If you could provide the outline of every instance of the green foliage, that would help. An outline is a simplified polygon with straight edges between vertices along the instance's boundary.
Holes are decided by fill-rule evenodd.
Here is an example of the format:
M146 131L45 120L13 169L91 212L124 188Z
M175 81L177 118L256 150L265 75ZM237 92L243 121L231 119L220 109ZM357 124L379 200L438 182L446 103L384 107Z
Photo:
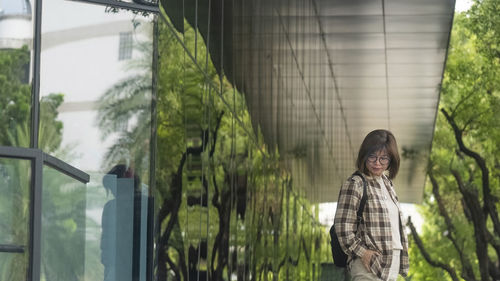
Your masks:
M148 179L147 167L149 166L149 142L151 123L152 72L152 68L151 64L152 60L152 45L150 41L144 41L134 45L134 49L141 55L127 62L126 69L131 74L116 83L112 86L100 97L97 118L97 123L102 133L103 140L111 135L118 135L118 139L107 152L104 158L103 167L110 167L117 163L129 163L133 167L135 171L139 172L142 179Z
M445 72L441 92L440 109L448 113L461 131L464 145L471 150L478 153L484 159L489 172L489 186L493 196L500 197L500 141L500 87L499 49L500 39L499 32L500 24L499 1L484 0L475 2L468 12L455 15ZM472 222L464 215L470 211L464 207L464 197L459 191L456 179L450 171L456 170L465 183L466 190L478 195L479 201L484 205L482 172L475 160L460 151L454 132L444 114L440 111L437 120L429 168L436 178L444 206L450 215L454 228L450 230L440 215L436 199L432 192L432 186L429 181L426 185L423 206L419 209L426 222L420 234L425 246L431 257L438 261L453 267L460 277L464 272L458 252L449 237L455 238L464 254L464 259L470 263L474 272L474 279L479 280L480 272L476 252L475 233ZM410 253L412 280L451 280L450 276L442 269L431 267L424 259L416 245L412 243ZM487 255L498 264L498 257L490 244ZM493 233L492 222L490 218L487 223L488 232Z
M24 280L27 269L28 255L28 231L30 192L31 166L29 160L16 160L0 159L0 171L3 175L0 188L3 195L0 201L0 235L3 244L23 245L26 250L25 254L3 254L0 263L0 280ZM19 49L0 50L0 132L0 145L6 146L29 147L30 141L31 86L29 82L30 52L27 47ZM39 135L40 139L39 148L48 153L53 153L59 149L61 143L63 124L57 120L58 114L57 108L63 103L63 94L51 94L40 99L40 126ZM68 226L72 221L64 221ZM59 264L68 264L66 260ZM61 231L60 235L65 235Z
M63 123L57 119L59 113L57 108L64 102L64 94L58 94L52 93L48 95L41 98L40 105L40 113L39 142L39 148L48 153L55 153L60 147L62 140Z
M42 217L42 252L41 267L42 279L49 280L56 280L79 281L83 280L84 275L85 255L85 241L86 227L85 223L86 197L86 192L85 185L76 180L65 175L51 168L45 167L43 174Z
M3 175L0 178L0 191L2 195L0 198L0 244L15 245L25 246L25 253L11 254L13 253L2 253L0 256L0 280L7 280L18 281L25 280L29 256L27 250L27 246L29 242L28 230L29 214L30 182L31 174L31 164L28 160L8 159L3 159L0 163L0 173Z
M29 147L30 134L31 86L28 81L30 62L30 52L26 46L20 49L16 49L0 50L0 131L3 132L0 136L0 145ZM63 102L63 94L51 94L40 99L40 138L41 142L38 146L47 153L53 152L59 148L61 141L63 122L57 121L58 113L57 109Z
M0 134L0 145L8 146L13 145L10 140L8 134L12 134L17 139L17 127L27 127L29 123L30 113L31 88L27 81L30 62L30 52L25 46L21 49L0 50L0 130L3 134Z

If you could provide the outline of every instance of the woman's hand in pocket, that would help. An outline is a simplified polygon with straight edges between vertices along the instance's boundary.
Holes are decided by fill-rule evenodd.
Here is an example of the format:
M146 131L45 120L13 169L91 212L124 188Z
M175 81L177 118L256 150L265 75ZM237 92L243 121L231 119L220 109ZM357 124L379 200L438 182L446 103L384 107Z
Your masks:
M377 256L381 255L377 252L370 250L366 250L364 254L361 259L362 259L362 262L366 269L370 272L370 262L372 258L375 254Z

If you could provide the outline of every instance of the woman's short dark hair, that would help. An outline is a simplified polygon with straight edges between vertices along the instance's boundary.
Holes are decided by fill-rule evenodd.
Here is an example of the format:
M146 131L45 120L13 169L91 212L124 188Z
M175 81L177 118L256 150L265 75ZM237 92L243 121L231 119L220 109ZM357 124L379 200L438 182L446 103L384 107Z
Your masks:
M395 177L398 172L400 164L400 158L395 137L390 131L382 129L378 129L371 132L367 135L363 141L359 150L358 157L356 163L358 170L366 174L369 174L369 171L366 166L366 162L369 155L376 153L378 151L385 149L390 158L390 162L388 167L389 173L388 177L391 179L395 178Z
M107 192L112 188L111 181L110 183L108 175L115 175L117 179L118 178L133 178L134 180L134 189L136 189L137 190L140 184L140 180L139 176L134 173L133 169L123 164L117 164L109 171L107 173L102 179L103 185Z

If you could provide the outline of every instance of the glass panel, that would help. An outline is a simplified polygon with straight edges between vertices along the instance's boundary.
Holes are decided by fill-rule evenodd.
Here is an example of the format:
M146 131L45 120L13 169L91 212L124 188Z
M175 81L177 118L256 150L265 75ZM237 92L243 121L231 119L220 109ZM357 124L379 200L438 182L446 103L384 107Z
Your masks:
M101 6L62 0L44 1L43 9L40 95L42 100L51 101L50 106L42 107L40 114L52 116L53 121L40 129L40 148L52 154L89 174L91 178L85 189L86 205L82 207L85 215L84 274L85 280L146 280L146 251L149 199L151 115L152 91L152 37L154 17L150 15Z
M30 208L31 160L7 159L2 158L0 161L0 258L0 280L6 280L17 281L26 280L29 255L29 226Z
M85 217L86 195L85 184L84 184L49 167L44 167L43 172L42 201L41 258L41 275L42 280L83 280L84 275L85 241Z
M141 280L145 280L146 268L146 250L147 216L149 207L147 186L141 182L140 177L124 165L117 165L104 175L95 175L95 178L101 179L100 183L91 182L89 187L87 207L88 219L87 233L95 239L87 238L87 263L93 267L88 270L86 275L89 280L101 279L106 280L135 280L132 276L139 276ZM102 269L102 278L95 274L95 268ZM95 264L96 253L99 253L100 265ZM93 249L99 248L98 252Z
M91 181L87 184L86 193L86 211L85 280L104 280L109 281L134 280L131 276L139 276L139 280L146 280L146 252L148 217L148 211L151 205L148 195L148 186L141 182L141 178L124 165L115 165L107 174L97 173L90 173Z
M30 115L31 93L31 82L32 78L30 74L32 42L33 35L32 10L30 1L24 0L20 1L0 1L0 111L0 145L9 146L28 147L30 143Z
M41 107L41 116L51 115L58 120L41 129L40 146L46 153L53 153L62 160L87 172L105 172L118 163L133 167L135 171L143 176L143 182L148 179L148 175L152 77L152 18L127 11L107 9L105 7L60 0L53 0L45 2L43 6L41 69L40 95L42 100L51 101L50 107Z
M306 95L304 87L313 88L315 81L311 79L311 66L307 65L311 55L303 51L294 58L289 55L274 56L273 47L279 46L291 54L290 46L288 29L281 26L288 20L277 17L287 13L289 3L296 6L298 12L312 7L299 1L211 1L210 10L198 10L198 36L193 26L192 15L188 13L174 16L176 7L186 3L189 12L197 1L166 0L164 20L160 25L158 115L157 216L159 227L157 274L157 280L235 280L318 280L320 263L329 258L324 228L319 224L315 208L306 198L302 188L308 183L299 176L313 172L305 170L305 163L312 160L307 154L314 146L308 140L310 132L300 131L301 146L284 136L299 123L316 117L303 109L319 98L312 93L310 100ZM287 82L296 82L296 88L285 88L286 73L295 73L296 78L290 78ZM181 15L186 17L182 31L172 24ZM279 128L278 123L286 117L297 120L287 120L290 128ZM298 101L280 100L291 93L302 98ZM300 26L301 33L312 31L312 27ZM210 22L199 21L204 14L210 15ZM203 33L210 28L210 38ZM265 12L270 20L263 22ZM299 71L307 74L302 80ZM303 19L310 14L300 14ZM276 146L281 142L290 144ZM311 131L318 128L310 126Z

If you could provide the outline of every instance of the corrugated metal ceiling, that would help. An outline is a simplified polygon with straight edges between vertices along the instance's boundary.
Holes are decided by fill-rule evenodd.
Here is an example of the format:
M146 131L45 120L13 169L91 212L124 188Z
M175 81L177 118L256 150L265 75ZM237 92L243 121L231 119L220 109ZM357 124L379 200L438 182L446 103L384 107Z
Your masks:
M291 169L298 185L302 186L310 199L315 202L336 201L340 185L353 170L358 148L366 134L374 129L383 128L391 130L396 136L403 159L399 175L395 181L401 202L421 202L427 161L431 144L442 76L454 10L454 1L446 0L356 0L319 0L315 1L259 1L242 5L241 12L234 21L235 75L238 86L246 95L253 121L260 126L268 143L279 147L285 164Z

